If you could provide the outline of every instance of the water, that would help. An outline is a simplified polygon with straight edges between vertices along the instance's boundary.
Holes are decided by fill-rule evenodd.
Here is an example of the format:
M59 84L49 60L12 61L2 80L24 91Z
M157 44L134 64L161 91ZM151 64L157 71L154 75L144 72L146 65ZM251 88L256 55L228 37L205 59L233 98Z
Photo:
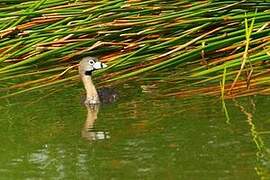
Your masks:
M220 100L215 97L200 97L196 96L189 99L182 99L153 97L153 93L142 93L141 88L136 86L131 86L124 88L119 88L121 97L116 103L100 107L98 113L94 110L87 112L87 109L80 105L80 97L81 87L72 87L49 96L42 91L7 99L1 101L0 112L1 137L0 160L0 179L223 179L259 179L264 177L269 178L269 156L270 132L268 128L270 123L268 107L270 97L260 96L243 98L232 101L226 101L230 120L225 117Z

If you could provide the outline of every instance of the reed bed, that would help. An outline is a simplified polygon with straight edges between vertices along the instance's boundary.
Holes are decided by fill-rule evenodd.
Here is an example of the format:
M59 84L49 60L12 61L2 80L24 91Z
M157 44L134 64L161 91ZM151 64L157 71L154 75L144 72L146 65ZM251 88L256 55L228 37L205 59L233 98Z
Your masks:
M76 85L79 81L77 66L79 60L85 56L96 56L102 61L109 64L109 68L94 74L100 86L105 86L122 83L131 80L143 83L155 84L166 88L162 93L166 96L188 96L196 93L218 95L222 92L222 98L242 96L260 93L268 94L270 90L269 84L270 80L267 60L270 55L270 1L233 1L195 1L191 0L171 1L150 0L146 1L134 0L127 1L121 0L103 1L69 0L34 0L30 1L16 0L10 0L0 2L0 65L1 97L14 96L14 95L44 88L50 89L66 85ZM226 83L220 88L220 82L224 82L224 69L226 69Z

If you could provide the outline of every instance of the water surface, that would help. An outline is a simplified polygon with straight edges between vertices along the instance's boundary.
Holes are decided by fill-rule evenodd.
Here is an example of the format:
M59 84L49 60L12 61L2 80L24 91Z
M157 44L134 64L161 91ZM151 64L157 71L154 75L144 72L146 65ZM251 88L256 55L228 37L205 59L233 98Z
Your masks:
M0 113L1 142L0 155L0 169L1 179L46 179L50 178L57 179L259 179L263 177L269 178L269 154L270 132L268 128L270 124L269 107L270 97L264 96L247 97L235 100L226 101L230 119L226 119L219 98L215 97L202 97L196 96L188 99L162 98L155 96L150 92L142 92L140 86L134 85L119 89L121 97L116 103L100 106L95 122L86 122L88 112L86 108L80 104L82 87L71 87L49 96L43 91L22 95L12 98L1 100ZM90 113L94 120L95 115Z

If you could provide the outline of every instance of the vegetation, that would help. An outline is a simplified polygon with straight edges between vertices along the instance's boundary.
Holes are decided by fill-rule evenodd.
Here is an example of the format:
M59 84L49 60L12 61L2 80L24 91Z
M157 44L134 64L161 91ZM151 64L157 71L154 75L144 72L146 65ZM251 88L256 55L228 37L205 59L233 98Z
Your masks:
M162 92L167 96L187 96L197 93L216 95L222 94L223 98L270 92L268 62L270 54L270 1L250 1L246 0L238 1L234 0L228 1L195 1L191 0L171 1L150 0L146 1L134 0L126 1L122 0L102 1L70 0L34 0L30 1L18 0L9 0L0 2L0 76L2 97L10 96L42 88L49 88L61 85L76 85L79 80L77 70L77 64L82 56L95 56L108 63L110 67L105 70L95 74L100 81L99 85L109 85L130 80L136 80L141 82L166 86L166 91Z

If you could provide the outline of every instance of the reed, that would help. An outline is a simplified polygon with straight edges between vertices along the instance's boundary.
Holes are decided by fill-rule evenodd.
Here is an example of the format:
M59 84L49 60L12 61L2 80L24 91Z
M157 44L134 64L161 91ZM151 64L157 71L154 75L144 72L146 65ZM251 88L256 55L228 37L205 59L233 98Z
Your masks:
M109 64L110 68L95 74L100 86L121 83L131 80L142 81L148 80L161 86L167 83L174 84L171 88L169 84L164 94L180 96L195 91L205 94L220 95L219 83L222 79L225 66L227 71L223 94L225 98L261 93L268 93L269 86L268 67L270 35L270 13L269 8L270 2L260 1L252 2L247 0L239 1L197 1L189 0L165 2L160 0L136 1L113 0L109 1L59 0L34 0L30 1L16 0L0 2L0 64L1 98L44 88L49 88L66 83L77 85L78 81L77 62L84 56L95 56ZM183 83L189 88L183 90Z

